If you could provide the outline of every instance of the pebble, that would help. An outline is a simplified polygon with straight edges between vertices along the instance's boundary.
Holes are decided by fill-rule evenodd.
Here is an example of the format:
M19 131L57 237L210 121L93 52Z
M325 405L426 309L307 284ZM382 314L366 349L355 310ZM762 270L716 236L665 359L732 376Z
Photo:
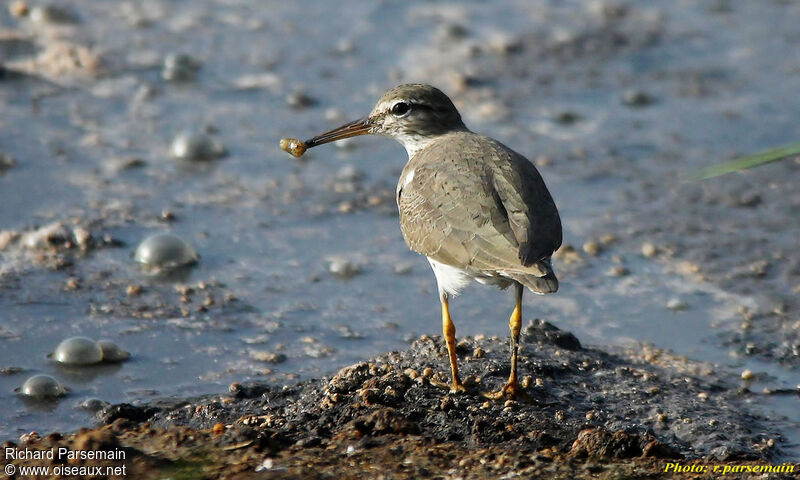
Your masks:
M174 268L194 263L198 260L198 255L193 247L181 238L176 235L169 233L157 233L146 238L137 248L134 255L134 260L139 263L152 268Z
M59 363L69 365L90 365L99 363L103 361L103 353L99 344L90 338L84 337L72 337L62 341L56 348L52 355L52 359Z
M398 275L405 275L411 273L413 269L412 265L409 263L397 263L399 264L395 264L393 268L393 272Z
M612 277L617 277L626 276L630 274L630 270L626 267L617 265L610 268L606 271L606 275Z
M262 362L276 364L284 362L287 360L287 356L285 354L272 352L268 351L253 351L249 354L254 360Z
M69 24L78 23L78 18L74 13L60 6L48 5L36 6L31 8L28 14L31 21L41 24Z
M350 326L345 324L342 324L335 327L339 334L340 338L355 339L359 339L363 338L363 335L353 330Z
M744 370L741 374L741 376L742 380L749 381L754 379L755 378L755 374L750 370Z
M174 159L189 161L204 161L217 159L226 155L227 151L224 145L217 138L205 133L196 133L184 131L175 136L170 145L170 154Z
M95 398L88 398L83 400L77 404L77 408L91 412L97 412L109 406L111 403Z
M688 308L688 304L679 298L675 297L669 299L666 305L668 309L675 311L680 311L684 310Z
M15 167L17 163L14 158L4 153L0 152L0 174L5 170Z
M39 374L33 376L26 380L22 386L16 390L19 394L36 399L56 398L65 394L65 390L56 379L48 375Z
M29 13L29 8L26 2L22 0L15 0L8 5L8 10L11 15L15 17L23 17Z
M329 267L329 272L341 278L350 278L360 273L362 269L359 265L352 261L344 258L335 258L330 260Z
M622 96L622 100L623 104L633 107L642 107L647 106L653 104L655 100L651 95L646 92L639 90L626 90Z
M576 123L582 119L581 116L576 113L568 111L564 111L557 114L554 118L555 121L563 125L571 125Z
M600 253L602 249L600 245L594 241L589 241L583 244L583 251L592 256L596 256Z
M187 54L175 53L169 53L164 58L161 75L164 80L172 82L189 82L195 79L197 71L201 68L202 62L195 58Z
M71 244L73 240L72 232L61 222L54 222L27 233L23 237L23 243L28 249L37 250L48 249L54 247Z
M295 91L286 96L286 104L292 108L297 109L302 109L310 107L315 105L319 102L314 98L302 91Z
M130 357L130 353L124 350L117 344L109 340L100 340L97 342L102 352L102 360L105 362L122 362L128 360Z
M657 253L657 247L653 244L649 242L644 242L641 247L641 252L644 257L650 258L654 257Z

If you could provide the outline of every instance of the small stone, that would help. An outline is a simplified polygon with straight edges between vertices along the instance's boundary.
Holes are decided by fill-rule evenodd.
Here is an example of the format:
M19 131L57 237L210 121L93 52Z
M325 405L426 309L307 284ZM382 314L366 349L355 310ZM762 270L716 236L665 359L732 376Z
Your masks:
M55 398L64 395L65 390L56 379L48 375L39 374L41 375L35 375L26 380L22 386L16 390L19 394L36 399L42 399Z
M103 354L100 346L93 340L86 337L71 337L61 342L52 354L52 359L57 362L68 365L90 365L102 362L103 358Z
M597 256L601 250L601 246L597 242L593 241L589 241L585 243L582 248L584 252L592 256Z
M0 174L5 170L15 167L17 163L14 158L4 153L0 152Z
M564 111L557 114L554 118L555 121L563 125L571 125L576 123L582 119L580 115L574 112Z
M46 5L42 6L36 6L31 8L28 14L31 21L42 24L48 23L51 24L69 24L78 22L77 16L72 12L64 7L52 5Z
M293 108L298 109L302 109L310 107L315 105L319 102L314 98L301 91L295 91L286 96L286 101L287 105Z
M667 308L674 311L682 311L688 309L688 304L677 297L672 297L674 298L669 299L667 303Z
M622 101L625 105L633 107L641 107L645 106L650 105L654 103L654 99L651 95L646 92L639 90L628 90L623 93L622 97Z
M9 230L0 231L0 250L5 250L10 245L18 240L22 235L18 232Z
M168 222L174 221L176 217L174 213L170 210L166 209L163 209L160 214L159 218L163 221Z
M600 238L600 243L604 245L608 245L613 243L617 241L618 239L616 235L612 233L606 233L608 234L603 234Z
M477 359L479 358L483 358L485 354L485 351L480 347L476 347L473 351L473 357Z
M557 259L562 261L567 264L573 264L577 263L581 261L581 257L575 248L575 247L569 244L563 244L552 256Z
M341 278L350 278L360 273L361 271L361 267L351 260L344 258L338 257L330 260L329 267L329 272Z
M622 265L617 265L610 268L606 271L606 275L612 277L617 277L626 276L630 274L630 270Z
M744 370L741 374L741 376L742 380L749 381L754 379L755 377L754 373L750 370Z
M363 335L353 330L350 326L345 324L341 324L336 326L335 328L338 332L341 338L354 339L359 339L363 338Z
M185 131L175 136L170 146L170 155L177 160L194 161L205 161L217 159L226 155L227 151L223 144L216 138L206 133L196 133Z
M187 54L175 53L170 53L165 56L161 73L162 79L172 82L189 82L195 79L197 71L201 68L202 62L195 58Z
M54 222L27 233L23 237L22 241L26 247L32 250L42 250L49 249L61 246L70 246L74 241L72 233L62 222Z
M276 364L284 362L287 360L287 356L281 353L278 353L266 351L254 351L249 354L254 360L262 362Z
M141 294L142 290L142 289L141 285L131 284L126 287L126 295L129 296L136 296Z
M77 404L77 408L93 413L98 412L103 409L109 406L111 403L95 398L86 398Z
M29 8L26 2L20 0L16 0L9 4L8 10L11 15L15 17L23 17L29 13Z
M641 247L641 252L644 257L651 258L656 255L658 251L656 246L649 242L644 242Z
M408 263L399 263L394 265L393 270L395 274L400 275L405 275L410 273L413 269L412 265Z

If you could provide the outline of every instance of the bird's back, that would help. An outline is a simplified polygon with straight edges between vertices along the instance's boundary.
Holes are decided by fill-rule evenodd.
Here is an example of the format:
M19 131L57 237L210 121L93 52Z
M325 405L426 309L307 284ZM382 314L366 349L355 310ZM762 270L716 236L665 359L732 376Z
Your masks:
M542 178L532 163L506 146L490 138L467 131L457 131L440 136L414 155L403 170L398 186L398 204L404 237L412 249L436 261L470 272L508 278L519 281L538 293L547 293L558 288L548 259L560 246L562 237L561 222L554 202Z

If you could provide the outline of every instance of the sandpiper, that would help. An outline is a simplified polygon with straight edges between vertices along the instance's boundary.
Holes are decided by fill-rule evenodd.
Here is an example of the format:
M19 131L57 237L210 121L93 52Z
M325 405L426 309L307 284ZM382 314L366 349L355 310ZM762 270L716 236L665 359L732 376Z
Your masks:
M523 286L538 294L554 293L559 287L551 265L551 255L561 246L562 234L560 218L554 202L539 172L526 158L494 139L471 132L465 125L452 101L437 88L422 84L408 84L393 88L383 95L368 116L307 140L283 139L280 147L296 156L302 155L307 148L358 135L377 134L394 138L406 148L409 160L401 174L396 191L402 233L410 248L427 257L436 277L441 305L442 323L452 374L451 392L465 391L458 372L455 344L455 327L449 312L449 300L459 294L471 280L504 288L514 285L515 307L510 318L511 367L508 380L499 391L487 395L494 398L513 397L521 394L517 379L517 357L520 332Z

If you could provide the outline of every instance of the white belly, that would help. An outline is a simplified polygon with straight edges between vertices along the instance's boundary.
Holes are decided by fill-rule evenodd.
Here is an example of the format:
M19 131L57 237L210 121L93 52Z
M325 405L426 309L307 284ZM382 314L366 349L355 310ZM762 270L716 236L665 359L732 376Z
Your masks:
M497 285L501 288L507 288L513 281L507 278L483 274L479 274L447 265L427 257L435 275L440 293L446 293L450 296L457 296L468 285L471 280L475 280L483 284Z

